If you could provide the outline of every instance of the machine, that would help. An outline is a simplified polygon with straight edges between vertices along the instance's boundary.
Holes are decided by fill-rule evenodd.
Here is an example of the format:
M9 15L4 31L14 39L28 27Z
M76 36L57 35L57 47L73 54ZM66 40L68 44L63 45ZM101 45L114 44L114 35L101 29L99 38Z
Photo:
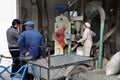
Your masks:
M61 14L60 15L56 17L55 27L53 28L55 28L54 31L55 29L54 36L54 46L55 44L54 48L55 52L54 50L55 54L54 52L55 55L64 54L71 54L71 51L72 41L75 41L76 38L80 37L81 32L82 34L81 24L82 26L83 16L73 16L69 17L72 19L68 19L67 16L64 15L64 13L67 7L66 5L57 5L56 7L57 11Z

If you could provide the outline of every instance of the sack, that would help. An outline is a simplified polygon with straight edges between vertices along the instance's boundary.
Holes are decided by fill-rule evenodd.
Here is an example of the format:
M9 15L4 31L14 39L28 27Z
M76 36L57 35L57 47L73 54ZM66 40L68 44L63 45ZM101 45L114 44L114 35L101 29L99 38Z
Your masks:
M118 77L120 80L120 73Z
M106 67L106 75L113 75L118 73L119 71L120 73L120 51L116 53L107 64Z
M83 47L78 47L76 53L78 55L84 56L83 55Z

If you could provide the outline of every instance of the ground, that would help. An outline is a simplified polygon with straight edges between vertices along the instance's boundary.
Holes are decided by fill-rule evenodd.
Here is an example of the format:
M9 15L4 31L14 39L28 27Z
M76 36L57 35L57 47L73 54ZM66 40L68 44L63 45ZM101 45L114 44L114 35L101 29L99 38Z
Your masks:
M118 79L118 75L108 76L105 75L105 71L103 69L101 70L92 70L88 72L89 78L89 80L116 80L120 80L120 79ZM4 75L7 79L8 80L9 76L9 75L5 73ZM17 78L16 80L18 80Z
M116 80L120 80L120 79L118 79L118 75L108 76L105 75L105 70L101 69L103 70L93 70L89 71L89 74L90 80Z

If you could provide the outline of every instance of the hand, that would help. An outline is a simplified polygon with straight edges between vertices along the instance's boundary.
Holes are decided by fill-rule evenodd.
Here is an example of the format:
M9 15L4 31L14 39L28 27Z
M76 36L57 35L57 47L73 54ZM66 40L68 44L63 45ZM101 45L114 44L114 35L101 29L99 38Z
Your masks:
M29 52L28 52L24 54L26 55L24 56L29 56Z
M79 39L77 42L78 43L80 43Z
M48 57L46 57L45 60L48 61Z

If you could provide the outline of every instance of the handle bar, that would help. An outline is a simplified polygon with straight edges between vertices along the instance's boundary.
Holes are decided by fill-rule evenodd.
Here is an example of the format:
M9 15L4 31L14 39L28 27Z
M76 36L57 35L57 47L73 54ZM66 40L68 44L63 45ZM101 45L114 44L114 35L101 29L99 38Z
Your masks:
M17 60L18 59L22 61L26 61L31 60L34 58L32 56L20 57L15 58L9 57L2 55L0 55L0 63L2 58L12 59L16 59Z

